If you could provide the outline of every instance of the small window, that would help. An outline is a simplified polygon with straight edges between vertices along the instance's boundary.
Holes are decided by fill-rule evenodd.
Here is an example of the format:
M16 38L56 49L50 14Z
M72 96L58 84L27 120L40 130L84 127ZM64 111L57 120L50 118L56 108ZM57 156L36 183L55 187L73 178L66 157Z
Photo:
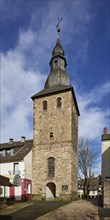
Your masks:
M4 150L0 151L0 157L3 157L3 151Z
M48 176L50 177L54 177L55 175L55 159L53 157L49 157L51 158L48 158Z
M53 137L53 132L50 132L50 138L52 141Z
M56 59L54 62L54 66L58 66L58 61Z
M11 149L7 149L6 152L6 156L11 156Z
M16 174L14 175L19 174L19 163L14 163L14 170L13 174Z
M57 108L61 108L62 102L62 101L61 97L58 97L57 100Z
M43 101L43 110L47 110L47 101Z
M27 194L30 194L31 192L31 184L27 182L26 185L26 190Z

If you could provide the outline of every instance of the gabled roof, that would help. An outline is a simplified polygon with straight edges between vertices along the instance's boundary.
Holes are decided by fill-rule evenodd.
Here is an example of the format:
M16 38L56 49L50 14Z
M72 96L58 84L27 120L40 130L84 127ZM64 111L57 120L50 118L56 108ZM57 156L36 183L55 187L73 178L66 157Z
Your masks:
M11 162L19 161L23 160L26 155L32 150L33 142L33 140L27 140L23 142L18 141L16 142L12 141L14 142L10 143L11 142L0 144L0 151L3 150L15 149L14 150L14 151L13 155L8 156L4 156L0 157L0 163L4 163Z
M100 178L98 177L94 177L89 180L90 181L89 184L89 190L92 191L90 190L94 191L99 189L100 182ZM78 180L78 187L79 191L81 189L83 189L84 183L84 179L80 179L82 180Z

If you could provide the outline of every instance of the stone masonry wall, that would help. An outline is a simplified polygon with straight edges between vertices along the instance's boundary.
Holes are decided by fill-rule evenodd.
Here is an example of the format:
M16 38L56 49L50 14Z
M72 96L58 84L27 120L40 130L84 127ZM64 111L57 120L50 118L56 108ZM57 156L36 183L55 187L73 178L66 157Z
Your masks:
M71 102L73 103L72 114L72 137L73 153L71 154L72 156L72 192L74 195L75 191L77 194L78 184L78 116L74 102L74 100Z
M77 136L78 130L77 119L77 115L71 91L62 93L37 99L34 100L34 143L32 155L32 162L33 194L40 195L43 197L45 197L46 184L50 182L55 183L56 187L56 197L62 197L65 193L71 195L73 191L77 191ZM47 163L49 157L55 157L55 177L48 177L48 161ZM57 109L56 105L56 100L58 97L62 97L62 107ZM45 99L48 104L47 110L44 111L42 107L42 103ZM62 185L68 185L68 191L64 193L62 191ZM50 132L53 132L53 139L50 138Z
M110 179L106 180L104 182L104 199L103 197L104 208L110 208Z

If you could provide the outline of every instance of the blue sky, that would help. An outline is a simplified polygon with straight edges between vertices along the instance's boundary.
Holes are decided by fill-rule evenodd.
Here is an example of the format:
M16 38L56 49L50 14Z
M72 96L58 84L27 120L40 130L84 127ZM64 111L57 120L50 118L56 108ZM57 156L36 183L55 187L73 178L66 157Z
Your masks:
M13 138L18 141L22 135L29 139L33 137L33 104L30 97L37 92L43 89L44 83L49 73L49 62L51 58L52 51L55 45L57 37L57 33L55 28L59 17L63 17L61 25L61 42L64 49L67 62L67 71L75 91L81 116L79 118L79 136L91 138L91 140L95 140L94 144L97 148L100 156L101 148L101 136L104 127L108 127L108 132L110 132L110 0L82 0L70 1L65 0L61 1L55 0L39 0L0 0L1 24L1 42L0 46L1 60L1 142L7 142L9 138Z

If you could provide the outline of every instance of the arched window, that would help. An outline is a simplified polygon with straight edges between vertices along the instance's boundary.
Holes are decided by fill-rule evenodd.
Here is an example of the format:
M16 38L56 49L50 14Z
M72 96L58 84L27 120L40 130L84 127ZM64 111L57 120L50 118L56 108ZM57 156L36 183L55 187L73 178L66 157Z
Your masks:
M55 175L55 159L53 157L49 157L51 158L48 158L48 176L50 177L54 177Z
M60 107L61 109L62 101L61 97L58 97L57 100L57 106L59 109Z
M58 60L55 60L54 62L54 66L58 66Z
M47 101L43 101L43 110L47 110Z

